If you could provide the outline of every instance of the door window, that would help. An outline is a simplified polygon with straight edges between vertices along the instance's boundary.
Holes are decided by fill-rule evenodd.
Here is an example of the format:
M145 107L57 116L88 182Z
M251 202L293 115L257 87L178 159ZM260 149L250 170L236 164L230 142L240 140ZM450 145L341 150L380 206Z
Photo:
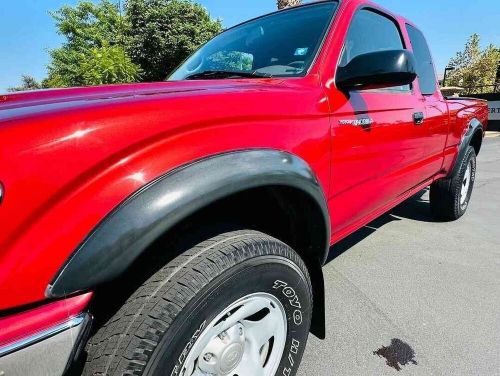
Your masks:
M436 77L432 57L427 43L423 34L417 29L410 25L406 25L407 29L417 63L417 70L420 89L423 95L431 95L435 93L437 86Z
M367 9L362 9L356 13L352 21L344 47L343 54L341 59L340 66L345 66L354 58L360 55L374 52L390 50L400 50L404 49L403 41L398 26L392 19L374 11ZM391 91L407 91L411 89L409 85L394 87L388 89Z

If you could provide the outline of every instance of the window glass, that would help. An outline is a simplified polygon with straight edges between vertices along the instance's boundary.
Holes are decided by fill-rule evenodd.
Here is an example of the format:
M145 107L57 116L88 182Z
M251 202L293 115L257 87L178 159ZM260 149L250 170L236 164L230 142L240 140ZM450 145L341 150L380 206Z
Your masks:
M239 71L253 71L253 55L248 53L237 51L220 51L211 55L206 58L206 70L216 70Z
M293 8L256 19L242 24L226 31L217 36L202 47L188 59L170 76L169 80L183 80L192 75L207 71L234 71L253 72L265 75L289 77L305 75L313 61L325 35L333 15L338 5L336 1L322 3Z
M355 57L363 54L380 51L391 50L400 50L404 48L400 33L395 23L390 19L382 15L366 9L357 12L350 26L341 61L341 66L345 66Z
M394 50L400 50L404 49L402 38L397 25L391 19L376 12L366 9L362 9L356 13L352 21L345 44L340 66L345 66L354 58L360 55L379 51ZM410 85L404 85L376 91L410 91Z
M407 24L407 29L410 39L417 64L417 69L419 84L422 94L427 95L434 94L437 88L436 76L432 58L428 45L423 34L419 30Z

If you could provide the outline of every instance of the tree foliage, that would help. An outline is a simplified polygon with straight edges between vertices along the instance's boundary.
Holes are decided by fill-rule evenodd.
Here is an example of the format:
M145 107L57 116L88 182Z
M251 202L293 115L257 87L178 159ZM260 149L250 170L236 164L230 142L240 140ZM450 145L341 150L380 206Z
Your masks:
M126 18L121 15L118 5L108 0L101 0L98 4L88 0L79 2L75 7L65 5L58 10L49 14L54 18L59 34L65 37L66 41L63 47L68 47L74 49L80 50L88 48L102 47L108 44L115 44L120 42L121 37L129 26Z
M14 92L30 90L34 90L41 89L43 88L42 84L37 81L36 80L36 79L31 76L26 75L22 75L22 83L20 86L12 87L6 89L10 92Z
M105 46L91 49L89 53L84 56L80 64L80 74L86 85L90 85L111 84L136 81L140 76L140 68L134 64L123 48L119 46Z
M133 61L141 67L144 73L142 78L147 81L157 81L162 80L184 60L201 45L205 43L222 30L222 23L218 20L212 20L205 8L198 4L183 0L128 0L125 7L128 20L131 26L127 35L129 43L128 50Z
M51 62L48 67L48 78L43 82L46 87L63 87L132 82L140 79L140 68L132 62L126 51L125 35L130 26L126 18L121 15L118 6L108 0L102 0L96 4L89 1L82 1L74 7L64 6L50 15L55 19L58 33L64 37L65 41L61 47L50 51Z
M451 59L449 65L455 68L446 83L450 86L456 86L465 87L465 94L470 94L482 92L491 92L494 88L497 74L497 70L500 63L500 48L490 44L485 49L481 49L479 34L473 34L467 42L463 51L457 53L455 57Z
M65 40L59 48L49 50L50 62L48 66L48 77L36 86L25 82L19 88L31 89L41 87L65 87L162 80L191 53L222 30L222 23L218 20L213 20L202 6L189 0L125 0L123 11L114 0L101 0L97 3L87 0L83 0L74 6L64 6L50 14L54 18L57 31Z
M302 2L302 0L277 0L277 3L278 9L284 9L288 7L300 5Z
M48 88L59 87L89 86L91 85L135 82L139 80L141 71L139 67L133 63L123 47L116 45L113 46L105 45L100 47L94 47L80 51L66 48L62 48L51 51L52 61L48 68L49 76L42 82L43 86Z

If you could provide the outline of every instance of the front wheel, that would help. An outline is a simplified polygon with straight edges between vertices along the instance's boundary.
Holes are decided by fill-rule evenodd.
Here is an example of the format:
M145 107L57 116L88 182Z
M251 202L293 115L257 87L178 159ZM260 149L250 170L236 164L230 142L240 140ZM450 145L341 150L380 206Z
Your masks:
M84 371L85 375L138 375L205 376L211 375L252 376L296 375L308 337L312 308L312 293L307 269L298 255L289 247L276 239L255 231L238 231L223 234L203 242L175 259L154 275L132 295L122 308L96 334L89 342L87 362Z

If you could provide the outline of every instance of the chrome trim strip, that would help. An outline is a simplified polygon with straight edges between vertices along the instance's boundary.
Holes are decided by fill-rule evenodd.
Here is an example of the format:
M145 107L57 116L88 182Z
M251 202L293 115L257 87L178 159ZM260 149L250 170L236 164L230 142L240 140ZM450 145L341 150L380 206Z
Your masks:
M81 325L84 321L88 313L83 313L65 322L45 330L39 332L32 335L0 347L0 357L2 357L30 346L49 338L74 327Z

